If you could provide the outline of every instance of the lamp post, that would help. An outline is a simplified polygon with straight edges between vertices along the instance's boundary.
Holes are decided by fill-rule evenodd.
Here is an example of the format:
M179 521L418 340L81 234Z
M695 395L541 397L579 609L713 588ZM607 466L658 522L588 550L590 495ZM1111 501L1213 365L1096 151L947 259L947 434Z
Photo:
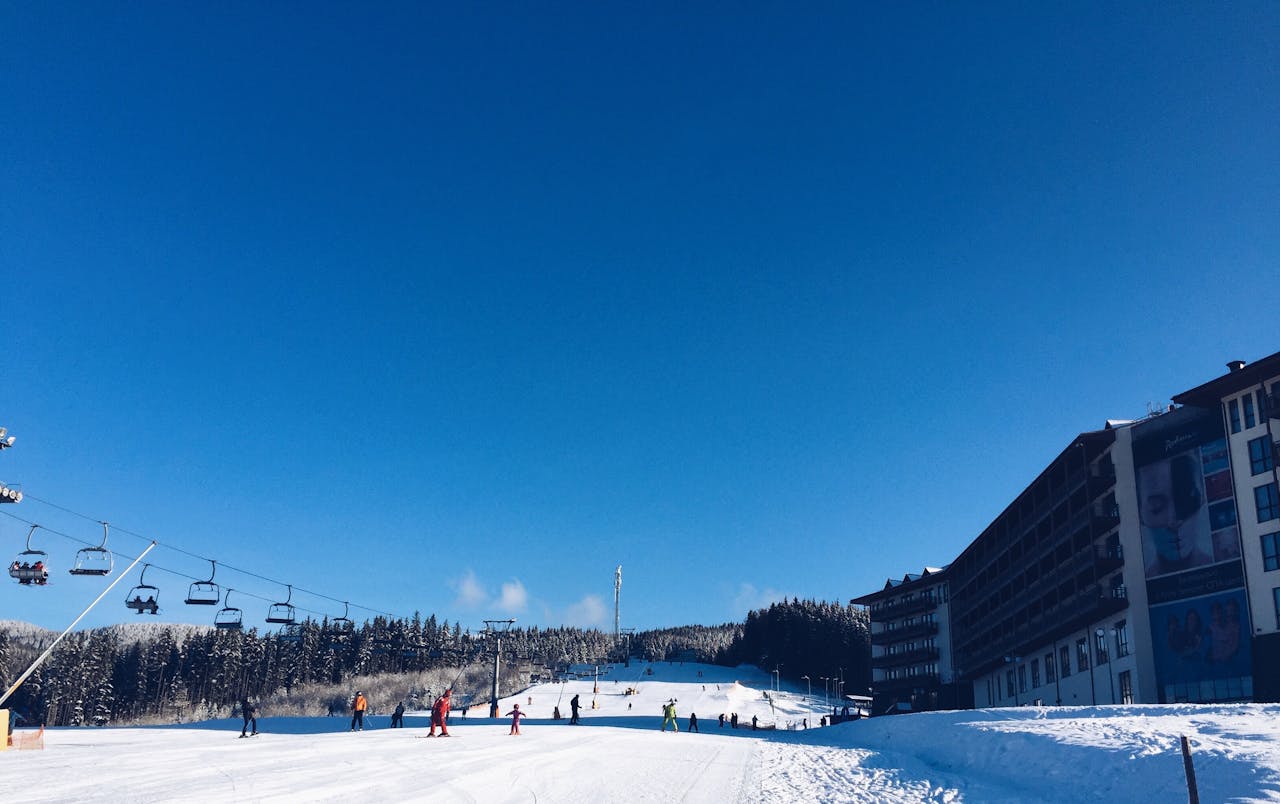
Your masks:
M773 681L774 687L772 688L776 691L780 691L780 678L779 671L781 664L775 665L775 669L772 671Z
M1110 691L1110 702L1114 705L1116 702L1115 698L1114 681L1113 673L1110 668L1109 651L1106 647L1106 631L1102 628L1098 628L1096 632L1100 649L1104 651L1108 657L1108 666L1107 673ZM1111 629L1115 634L1115 628Z
M810 677L807 675L803 675L800 680L805 680L808 686L808 690L807 697L811 699L812 697L812 686Z
M829 687L830 677L819 677L824 683L824 707L829 705Z

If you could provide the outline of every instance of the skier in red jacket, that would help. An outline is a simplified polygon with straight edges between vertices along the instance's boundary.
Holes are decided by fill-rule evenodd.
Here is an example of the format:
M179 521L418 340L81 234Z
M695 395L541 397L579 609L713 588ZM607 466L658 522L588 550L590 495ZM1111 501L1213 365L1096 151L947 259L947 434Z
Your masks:
M449 736L447 728L447 718L450 711L450 702L451 690L447 690L433 703L430 732L427 736L432 737L436 736L436 731L437 725L441 730L440 736Z

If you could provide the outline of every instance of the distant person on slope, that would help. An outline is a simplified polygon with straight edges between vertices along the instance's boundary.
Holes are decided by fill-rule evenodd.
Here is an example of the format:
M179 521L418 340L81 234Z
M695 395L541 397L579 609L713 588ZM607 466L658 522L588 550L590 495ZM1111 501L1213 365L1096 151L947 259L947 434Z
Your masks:
M367 708L367 700L361 691L357 691L352 701L352 707L353 715L349 731L363 730L363 720L365 712Z
M576 693L570 701L571 713L570 725L579 724L579 712L580 706L579 697Z
M441 731L440 736L449 736L447 728L447 720L451 705L451 690L446 689L444 693L435 701L432 708L431 725L429 734L427 736L432 737L436 736L436 728L439 727Z
M688 731L691 732L699 732L698 721L696 713L691 713L689 718Z
M662 724L661 731L665 732L669 722L672 727L674 733L678 733L678 724L676 718L676 708L673 699L663 706L663 712L664 716Z
M403 716L405 709L403 701L397 703L397 705L391 717L391 728L403 727Z
M257 734L256 721L256 706L251 703L247 695L242 698L241 705L244 724L243 723L241 738ZM252 727L252 732L250 733L250 727Z

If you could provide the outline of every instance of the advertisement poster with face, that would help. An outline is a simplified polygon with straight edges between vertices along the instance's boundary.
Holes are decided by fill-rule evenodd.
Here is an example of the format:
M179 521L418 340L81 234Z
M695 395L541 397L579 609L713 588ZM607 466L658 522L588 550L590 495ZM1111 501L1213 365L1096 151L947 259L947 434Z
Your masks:
M1242 588L1229 592L1152 607L1153 642L1157 671L1161 685L1196 683L1207 680L1238 678L1251 675L1251 654L1246 599ZM1203 696L1207 700L1222 696Z

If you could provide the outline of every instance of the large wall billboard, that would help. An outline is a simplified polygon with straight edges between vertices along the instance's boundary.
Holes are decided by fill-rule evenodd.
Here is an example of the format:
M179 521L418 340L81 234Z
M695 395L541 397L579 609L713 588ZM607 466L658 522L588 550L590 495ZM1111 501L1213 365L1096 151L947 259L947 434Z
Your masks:
M1157 674L1163 702L1240 699L1251 691L1250 627L1243 589L1244 579L1228 450L1220 413L1183 407L1137 427L1133 444L1141 537Z

